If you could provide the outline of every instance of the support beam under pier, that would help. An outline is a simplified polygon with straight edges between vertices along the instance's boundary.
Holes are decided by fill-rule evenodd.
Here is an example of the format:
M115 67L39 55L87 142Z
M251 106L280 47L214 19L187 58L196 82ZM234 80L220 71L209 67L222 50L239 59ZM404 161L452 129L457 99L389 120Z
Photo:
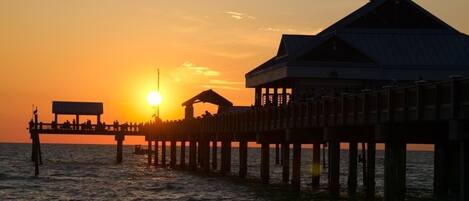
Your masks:
M166 142L167 141L163 140L160 142L162 143L161 146L161 166L164 168L168 167L166 165Z
M374 140L370 140L367 144L368 146L366 152L367 150L366 159L367 157L366 176L366 195L369 200L374 199L375 195L375 188L376 184L375 179L375 166L376 148L376 144Z
M405 142L396 139L392 139L385 142L385 164L384 187L384 201L401 201L405 200L405 194L406 190L405 185L406 158L406 146Z
M157 140L155 140L154 151L154 166L157 167L158 167L159 163L158 165L159 162L157 161L159 161L158 156L159 158L159 144L158 146L159 141Z
M294 143L293 146L293 154L292 173L292 184L293 190L298 191L300 191L301 187L301 144L299 143Z
M348 192L349 198L352 198L356 196L357 186L357 159L358 147L358 143L356 142L350 142L349 145L349 159L348 178L348 182L347 180L348 186Z
M216 170L218 165L217 162L218 164L217 153L217 140L213 140L212 143L212 153L211 151L212 158L211 156L212 160L212 170Z
M267 184L269 181L270 168L269 157L270 148L268 143L262 143L261 146L261 179L264 184Z
M148 160L148 164L151 165L152 163L152 141L149 137L148 142L147 150Z
M185 154L186 150L185 147L186 147L185 145L186 143L183 139L180 143L180 167L181 169L185 169Z
M125 138L125 137L122 133L118 133L120 134L115 135L115 139L117 142L116 159L117 164L122 162L123 154L123 142Z
M231 140L229 139L223 139L221 143L221 173L224 174L228 174L231 170Z
M246 139L240 139L239 146L239 176L243 178L246 177L247 173L247 159L248 147L248 143Z
M176 142L175 140L171 140L170 143L170 168L175 169L177 161L176 156Z
M315 189L319 188L320 184L320 162L320 143L314 143L313 146L313 151L312 170L312 187Z
M338 141L332 140L330 141L329 142L328 151L329 159L328 157L329 170L328 174L329 178L329 193L331 197L338 197L340 192L340 144Z
M283 164L282 177L282 182L284 183L288 183L289 181L289 176L290 154L290 148L288 143L283 143L281 147L282 151Z
M196 154L197 148L196 141L192 139L191 139L189 143L189 168L193 171L195 171L197 169L196 160Z

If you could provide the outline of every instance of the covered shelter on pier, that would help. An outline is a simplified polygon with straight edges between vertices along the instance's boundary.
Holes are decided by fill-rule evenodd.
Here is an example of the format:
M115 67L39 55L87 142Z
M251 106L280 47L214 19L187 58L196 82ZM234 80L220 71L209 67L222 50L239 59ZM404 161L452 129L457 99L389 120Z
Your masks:
M75 121L76 125L75 126L79 125L79 119L80 115L89 115L96 116L97 124L101 124L101 116L103 113L103 103L99 102L83 102L63 101L53 101L52 104L52 112L54 115L54 120L56 124L58 120L58 115L75 115Z
M300 101L326 95L333 95L345 92L355 92L365 89L378 89L385 85L405 85L417 80L433 81L446 79L452 75L469 76L469 37L465 34L458 31L426 10L410 0L373 0L344 18L328 27L316 35L283 35L276 54L270 59L253 69L245 75L247 88L256 88L255 102L257 106L269 103L280 104L286 103L291 100Z
M227 111L229 107L233 107L233 103L211 89L204 91L191 98L183 103L182 104L183 107L185 107L185 118L193 118L194 114L193 104L200 103L198 102L206 103L210 103L214 104L218 106L218 113Z

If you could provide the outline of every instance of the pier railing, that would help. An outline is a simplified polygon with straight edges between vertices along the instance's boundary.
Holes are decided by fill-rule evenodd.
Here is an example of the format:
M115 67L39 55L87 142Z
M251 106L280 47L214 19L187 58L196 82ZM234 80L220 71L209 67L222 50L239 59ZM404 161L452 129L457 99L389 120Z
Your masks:
M377 91L364 90L363 92L354 94L344 94L334 97L322 97L308 102L292 103L287 105L254 107L246 111L229 112L200 118L165 121L158 125L150 124L146 128L147 132L157 135L175 135L183 133L201 133L205 134L216 133L249 133L264 132L296 128L334 127L353 126L366 126L393 123L406 123L424 121L442 121L454 119L469 119L469 79L454 79L450 81L426 83L422 81L410 86L401 87L389 86ZM153 127L156 132L151 132L149 127Z

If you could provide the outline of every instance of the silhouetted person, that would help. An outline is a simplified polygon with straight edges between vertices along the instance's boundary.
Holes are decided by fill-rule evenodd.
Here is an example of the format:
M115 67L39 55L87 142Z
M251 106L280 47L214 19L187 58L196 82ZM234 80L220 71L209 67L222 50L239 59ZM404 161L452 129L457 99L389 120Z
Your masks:
M34 123L32 119L29 121L29 128L30 130L33 129L34 125Z

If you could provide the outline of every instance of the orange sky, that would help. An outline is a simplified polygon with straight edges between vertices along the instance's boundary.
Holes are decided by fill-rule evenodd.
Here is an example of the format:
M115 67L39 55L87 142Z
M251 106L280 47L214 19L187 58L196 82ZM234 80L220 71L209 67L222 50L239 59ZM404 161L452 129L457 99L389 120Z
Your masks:
M311 0L277 1L268 0L192 1L162 1L72 0L64 1L56 0L0 0L0 95L0 142L30 142L25 126L30 117L32 103L39 107L40 120L48 121L52 119L51 100L104 101L104 121L110 122L117 118L121 121L147 121L153 112L146 102L146 95L156 87L156 67L161 69L161 90L164 98L160 115L165 119L183 118L183 109L179 104L204 89L212 88L238 105L250 105L253 101L253 91L244 87L244 74L248 71L269 58L275 53L282 33L314 34L366 3L366 0L335 0L331 1ZM417 2L462 32L469 33L469 0L419 0ZM114 143L113 137L45 136L42 142L61 143ZM143 143L143 138L128 138L127 144ZM197 107L196 111L202 112L206 107Z

